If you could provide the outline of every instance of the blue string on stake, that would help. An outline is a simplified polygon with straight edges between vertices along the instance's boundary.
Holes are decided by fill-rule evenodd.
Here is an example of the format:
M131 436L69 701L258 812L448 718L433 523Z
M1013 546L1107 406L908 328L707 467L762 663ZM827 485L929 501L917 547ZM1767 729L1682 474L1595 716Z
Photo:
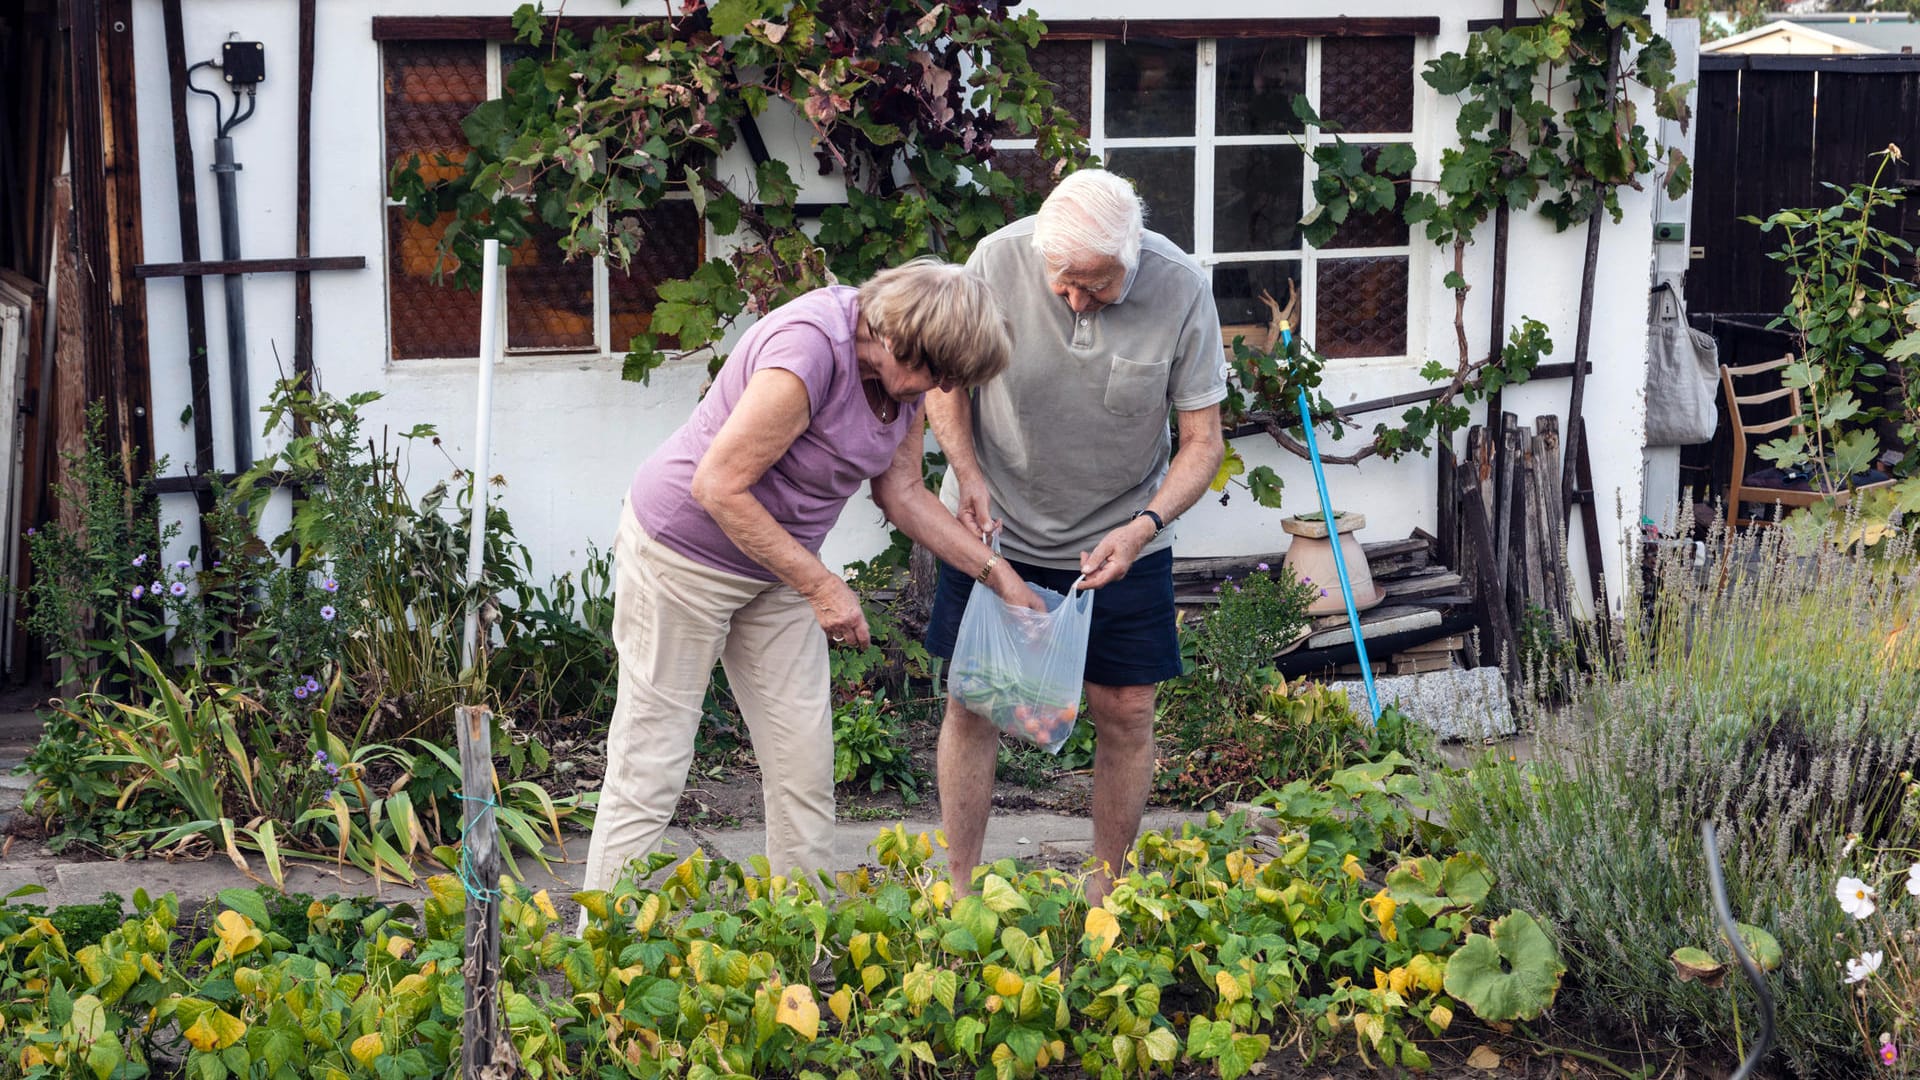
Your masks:
M466 840L468 829L474 822L470 821L462 825L460 841L460 857L456 872L457 877L469 897L484 902L491 902L499 899L503 893L496 887L490 887L480 882ZM461 794L456 796L464 801L479 804L483 809L475 815L475 821L489 809L497 809L501 805L491 798L478 799Z
M1305 441L1307 445L1338 578L1368 699L1370 724L1377 724L1379 706L1373 675L1343 554L1335 513L1329 495L1315 435L1308 394L1304 388L1298 393L1298 405ZM1281 328L1283 348L1291 349L1292 335L1290 326L1283 322Z

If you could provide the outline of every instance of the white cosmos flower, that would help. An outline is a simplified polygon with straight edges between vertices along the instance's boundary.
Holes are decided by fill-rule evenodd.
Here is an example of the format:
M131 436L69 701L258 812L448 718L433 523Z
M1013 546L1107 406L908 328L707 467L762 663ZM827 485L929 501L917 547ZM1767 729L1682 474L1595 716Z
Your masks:
M1862 954L1859 958L1846 960L1846 983L1855 984L1863 981L1875 973L1881 966L1884 956L1882 951L1870 951Z
M1911 895L1920 896L1920 862L1916 862L1909 868L1906 889Z
M1858 878L1843 875L1836 885L1835 894L1843 910L1856 919L1863 919L1873 914L1876 908L1873 898L1876 894L1874 889Z

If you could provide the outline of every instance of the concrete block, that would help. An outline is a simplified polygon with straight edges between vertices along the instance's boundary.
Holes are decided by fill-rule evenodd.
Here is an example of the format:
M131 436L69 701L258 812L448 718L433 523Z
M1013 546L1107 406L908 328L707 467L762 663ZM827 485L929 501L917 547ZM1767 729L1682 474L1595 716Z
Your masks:
M1375 686L1381 707L1396 703L1409 717L1442 739L1481 739L1514 734L1516 726L1502 673L1496 666L1376 679ZM1332 685L1346 692L1357 713L1364 715L1367 708L1366 688L1361 681L1343 681Z

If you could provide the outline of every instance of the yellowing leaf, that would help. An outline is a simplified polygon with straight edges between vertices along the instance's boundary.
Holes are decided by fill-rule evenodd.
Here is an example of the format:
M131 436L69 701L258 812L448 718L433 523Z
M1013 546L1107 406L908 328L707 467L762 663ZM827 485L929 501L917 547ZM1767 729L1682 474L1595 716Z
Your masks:
M1434 1026L1441 1031L1445 1031L1449 1027L1454 1015L1452 1010L1442 1005L1436 1005L1429 1014L1429 1019Z
M952 888L949 882L943 879L934 882L927 890L928 899L932 901L936 908L944 911L949 905L952 894Z
M412 949L415 942L409 938L398 936L392 936L385 941L385 949L389 955L395 959L404 959Z
M371 1032L356 1038L350 1047L350 1055L363 1066L371 1067L373 1062L384 1050L384 1044L381 1035L376 1032Z
M1492 1050L1489 1046L1483 1044L1478 1046L1467 1056L1466 1063L1469 1067L1485 1071L1493 1071L1500 1068L1502 1060L1499 1054Z
M1004 914L1010 911L1029 911L1030 907L1027 902L1006 879L994 874L987 874L982 881L981 898L988 908L997 914Z
M1103 907L1089 909L1085 921L1085 935L1098 941L1100 944L1095 953L1095 960L1100 959L1116 942L1120 932L1119 924L1114 914Z
M1353 881L1360 881L1364 876L1364 871L1360 862L1354 854L1349 853L1344 856L1341 868Z
M1145 1037L1144 1045L1152 1061L1163 1063L1173 1062L1179 1053L1179 1041L1172 1031L1165 1028L1156 1028Z
M877 965L867 965L861 969L861 978L864 991L870 993L886 979L886 970Z
M550 922L559 920L559 913L552 902L547 890L543 889L533 894L532 903Z
M994 991L1004 997L1017 997L1021 992L1025 984L1021 976L1014 972L1002 970L998 975L993 984Z
M1411 972L1405 967L1396 967L1388 975L1388 988L1391 992L1404 998L1408 993L1412 983Z
M1370 1013L1356 1013L1352 1019L1357 1039L1369 1042L1377 1048L1385 1037L1385 1027L1380 1017Z
M204 1052L223 1050L238 1041L246 1032L247 1026L244 1022L219 1009L209 1009L190 1025L184 1034L194 1048Z
M1365 902L1371 910L1380 926L1382 937L1389 942L1397 941L1397 927L1393 921L1397 906L1397 902L1383 890Z
M1414 957L1408 964L1408 970L1414 984L1424 990L1436 993L1442 989L1445 973L1445 964L1428 954L1421 954Z
M797 983L786 986L783 990L775 1016L776 1022L787 1025L809 1043L817 1037L820 1018L819 1008L809 987Z
M636 934L643 937L648 935L660 916L664 904L657 893L649 896L641 904L635 918L633 927Z
M215 919L214 930L220 943L214 955L214 964L236 958L254 949L264 942L264 937L250 919L236 911L223 909Z
M842 986L828 998L828 1007L837 1020L844 1025L849 1017L852 998L849 988Z
M1221 999L1225 1002L1232 1003L1246 995L1240 983L1229 971L1222 970L1215 973L1214 980Z

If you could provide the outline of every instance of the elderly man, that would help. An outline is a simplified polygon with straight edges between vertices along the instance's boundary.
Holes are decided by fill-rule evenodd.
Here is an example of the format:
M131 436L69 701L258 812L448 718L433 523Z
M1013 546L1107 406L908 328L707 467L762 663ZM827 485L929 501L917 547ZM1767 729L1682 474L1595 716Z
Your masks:
M1127 181L1103 170L1082 170L1064 179L1035 216L1011 224L980 242L968 265L985 276L1013 327L1014 353L1008 369L976 390L929 393L926 408L950 466L942 496L969 529L1001 530L1004 555L1026 580L1063 592L1084 574L1083 588L1096 590L1085 684L1090 719L1098 732L1093 803L1094 852L1101 865L1086 884L1089 903L1103 900L1135 839L1153 774L1156 683L1182 673L1172 583L1171 523L1207 490L1225 454L1219 405L1226 393L1221 332L1207 274L1164 236L1143 229L1143 205ZM997 733L989 721L949 698L938 745L938 788L954 886L965 893L980 855L996 765ZM949 659L973 579L963 570L942 564L927 640L930 651ZM1179 451L1171 454L1169 412L1179 424Z

